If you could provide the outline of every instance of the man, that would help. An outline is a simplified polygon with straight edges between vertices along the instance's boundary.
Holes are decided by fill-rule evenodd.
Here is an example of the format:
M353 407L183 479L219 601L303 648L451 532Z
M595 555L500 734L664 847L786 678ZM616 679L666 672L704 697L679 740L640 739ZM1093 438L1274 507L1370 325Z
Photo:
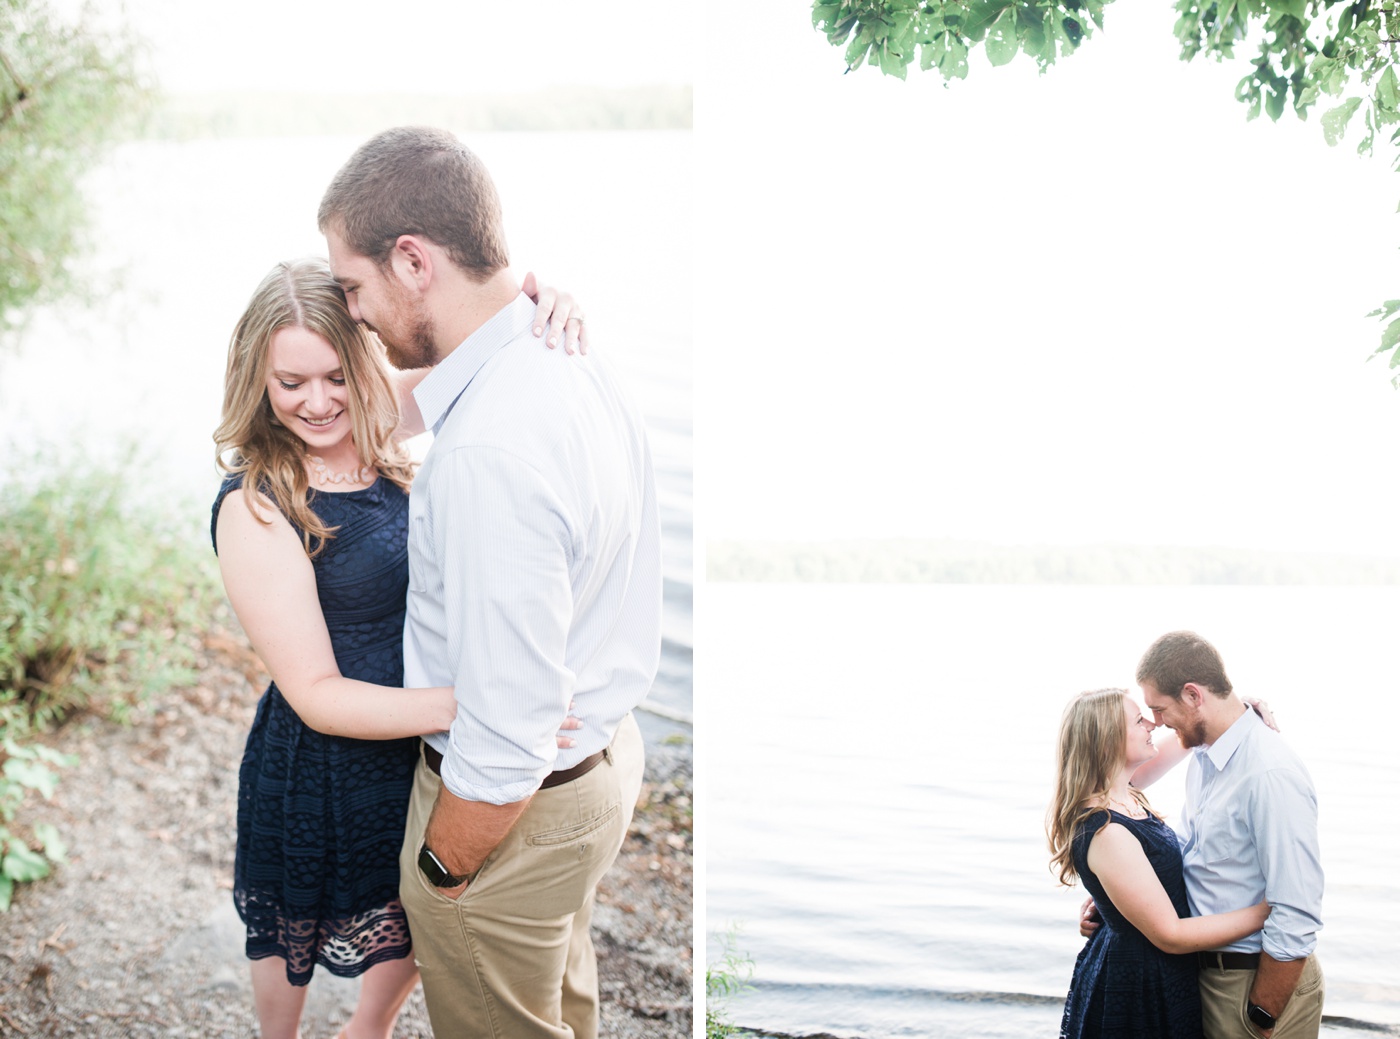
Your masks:
M397 128L373 137L341 168L322 200L318 220L352 315L378 334L397 368L431 368L413 394L434 439L410 496L410 585L404 641L406 686L454 686L459 710L450 732L425 736L401 852L401 890L434 1031L439 1036L594 1039L598 1029L597 975L589 928L595 885L619 852L641 786L642 744L631 711L647 694L660 660L660 523L643 423L604 364L538 349L531 331L535 310L510 273L497 195L481 162L449 133L423 128ZM558 750L554 738L572 701L581 725L574 748Z
M1266 900L1273 910L1263 930L1223 950L1201 953L1199 979L1205 1035L1210 1039L1263 1035L1275 1039L1298 1039L1318 1036L1325 986L1315 952L1324 880L1318 850L1316 796L1310 776L1298 756L1233 691L1217 650L1193 632L1177 631L1158 638L1142 657L1136 676L1146 704L1158 723L1171 727L1191 754L1181 837L1188 899L1194 915L1226 912Z

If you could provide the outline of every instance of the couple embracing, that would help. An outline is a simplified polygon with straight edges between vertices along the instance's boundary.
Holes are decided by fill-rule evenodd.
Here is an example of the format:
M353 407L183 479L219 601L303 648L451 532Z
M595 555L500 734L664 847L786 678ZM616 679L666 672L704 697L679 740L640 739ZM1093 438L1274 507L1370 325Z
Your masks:
M385 1039L420 976L435 1035L593 1039L598 1033L598 979L589 928L596 884L619 852L640 790L644 749L632 711L648 692L660 659L661 571L658 509L643 421L602 359L571 356L582 326L570 299L513 279L494 185L480 161L448 132L398 127L366 142L336 175L318 211L330 258L278 264L257 289L231 339L222 421L214 436L227 477L213 508L213 535L229 600L274 681L259 703L240 770L234 886L263 1039L298 1039L307 983L316 967L362 980L345 1039ZM402 440L429 428L436 438L416 473ZM552 346L563 329L564 351L537 342L548 324Z
M1236 696L1215 647L1191 631L1161 636L1142 657L1136 676L1150 718L1122 688L1083 693L1066 708L1059 735L1055 795L1046 821L1054 871L1065 884L1081 878L1089 894L1080 929L1089 939L1076 962L1061 1028L1062 1039L1148 1039L1315 1039L1319 1032L1325 983L1315 954L1323 884L1317 837L1317 801L1308 771L1275 730L1265 705ZM1152 809L1142 790L1189 754L1191 759L1179 836ZM1177 738L1158 749L1151 734L1161 724L1174 730Z

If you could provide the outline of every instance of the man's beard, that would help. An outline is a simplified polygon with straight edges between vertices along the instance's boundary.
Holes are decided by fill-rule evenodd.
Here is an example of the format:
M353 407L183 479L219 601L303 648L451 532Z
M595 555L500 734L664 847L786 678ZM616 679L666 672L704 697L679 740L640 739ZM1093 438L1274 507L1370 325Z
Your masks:
M1177 733L1178 738L1184 749L1191 749L1206 744L1207 728L1204 719L1196 719L1182 727L1178 728Z
M431 323L421 318L415 318L407 333L405 346L387 338L383 332L377 332L390 363L398 370L420 369L434 366L439 359L432 334Z
M421 369L434 366L440 360L436 346L432 321L424 306L396 291L397 296L393 323L403 328L403 336L397 330L388 334L371 326L385 348L390 363L399 370Z

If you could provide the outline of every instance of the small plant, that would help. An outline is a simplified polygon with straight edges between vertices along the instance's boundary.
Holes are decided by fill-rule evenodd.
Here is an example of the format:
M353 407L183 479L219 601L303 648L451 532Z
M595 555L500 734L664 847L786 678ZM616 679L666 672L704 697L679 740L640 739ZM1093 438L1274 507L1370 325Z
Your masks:
M38 728L62 720L69 712L89 706L120 719L124 711L154 694L191 679L194 652L186 636L199 629L218 602L207 550L139 499L142 482L134 452L115 464L46 458L0 474L0 704L23 703Z
M8 908L16 884L43 878L66 855L63 843L52 824L35 822L30 840L13 831L16 814L32 791L49 800L59 779L56 770L77 760L36 742L35 737L78 710L95 710L121 722L146 699L193 678L198 634L206 628L218 600L208 551L141 500L142 482L134 451L116 464L64 459L49 452L0 473L0 912Z
M721 954L716 962L706 962L706 1006L705 1011L706 1039L721 1039L738 1034L738 1027L729 1022L724 1004L740 993L751 988L750 980L753 973L753 962L746 956L736 950L738 927L733 924L719 940Z
M52 797L58 778L53 768L75 764L77 759L40 744L24 745L20 740L33 731L26 711L16 705L10 704L0 709L0 752L3 756L3 764L0 768L0 912L8 911L16 884L41 879L50 873L51 865L63 862L66 856L66 848L53 824L38 822L33 827L33 834L42 851L34 852L30 843L12 831L16 813L29 790L38 791L46 800Z

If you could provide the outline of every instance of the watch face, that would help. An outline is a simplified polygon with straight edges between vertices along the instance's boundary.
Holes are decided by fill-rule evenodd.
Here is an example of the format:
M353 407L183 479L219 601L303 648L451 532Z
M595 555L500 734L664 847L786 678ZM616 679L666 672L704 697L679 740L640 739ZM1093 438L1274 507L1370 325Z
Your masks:
M448 887L455 886L459 881L452 877L430 849L425 844L420 850L418 861L419 867L431 885L438 887Z
M1271 1030L1276 1024L1274 1017L1262 1008L1252 1003L1248 1005L1247 1012L1249 1019L1256 1025L1262 1029Z

